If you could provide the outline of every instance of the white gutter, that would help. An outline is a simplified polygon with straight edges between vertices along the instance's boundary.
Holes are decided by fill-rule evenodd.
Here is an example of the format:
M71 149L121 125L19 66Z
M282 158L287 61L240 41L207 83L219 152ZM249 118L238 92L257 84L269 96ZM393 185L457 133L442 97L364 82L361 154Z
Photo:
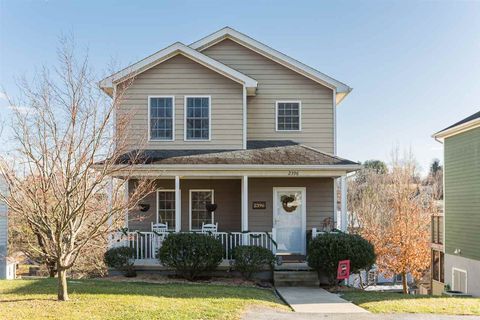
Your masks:
M338 170L342 171L349 170L358 170L363 167L360 165L243 165L221 164L204 164L200 165L190 164L184 164L180 165L176 164L137 164L132 166L127 166L129 170L188 170L192 171L201 170L210 170L214 171L221 170L233 170L237 171L248 170L260 170L258 171L267 170ZM101 168L101 165L94 166Z
M440 142L439 139L444 139L451 136L470 130L475 128L480 127L480 118L478 118L456 126L446 130L441 131L432 135L433 138L439 142Z

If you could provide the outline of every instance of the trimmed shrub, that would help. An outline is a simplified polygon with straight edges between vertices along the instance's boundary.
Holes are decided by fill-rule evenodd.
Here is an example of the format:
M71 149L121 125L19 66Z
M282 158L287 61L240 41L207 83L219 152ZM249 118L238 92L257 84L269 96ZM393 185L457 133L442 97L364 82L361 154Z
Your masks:
M262 270L262 267L269 266L271 269L276 261L274 254L269 250L265 248L257 246L239 246L234 249L234 268L238 271L247 279L251 279L253 274L254 273Z
M172 268L181 276L191 281L195 280L202 273L215 270L222 260L223 254L223 248L221 242L212 236L206 234L184 233L172 234L167 236L158 252L157 257L162 264Z
M104 260L107 266L123 272L126 277L136 277L136 272L133 267L133 260L132 258L134 254L134 250L133 248L122 246L124 247L120 247L112 248L106 251L104 256Z
M318 236L309 243L307 259L308 265L319 273L324 273L328 278L331 285L336 284L336 275L339 260L350 260L350 273L356 273L362 270L369 270L375 262L375 254L373 245L363 238L357 235L342 233L327 233Z

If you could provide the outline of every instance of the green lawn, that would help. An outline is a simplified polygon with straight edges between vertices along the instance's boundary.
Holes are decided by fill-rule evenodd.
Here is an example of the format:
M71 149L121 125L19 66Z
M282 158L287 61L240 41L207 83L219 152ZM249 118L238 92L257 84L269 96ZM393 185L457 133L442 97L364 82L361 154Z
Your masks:
M406 295L398 293L376 292L354 291L356 292L343 292L342 297L374 313L429 313L459 315L480 315L480 298L462 298Z
M105 280L73 280L68 282L71 301L58 303L55 299L56 295L56 279L41 279L39 280L6 280L0 281L0 319L150 319L238 319L245 308L251 305L260 305L280 308L288 310L274 294L272 290L241 286L198 284L155 284L139 282L116 282Z

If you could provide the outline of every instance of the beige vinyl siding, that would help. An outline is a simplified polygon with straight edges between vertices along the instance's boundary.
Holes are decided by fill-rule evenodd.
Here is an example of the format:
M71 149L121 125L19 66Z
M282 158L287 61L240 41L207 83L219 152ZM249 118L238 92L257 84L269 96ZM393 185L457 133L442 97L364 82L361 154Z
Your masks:
M273 187L306 187L307 209L307 231L313 227L321 227L324 219L329 217L333 219L333 179L329 178L249 178L249 231L268 231L272 229L273 223ZM215 213L215 220L218 224L220 231L241 231L241 179L180 179L182 215L181 231L189 231L189 189L214 189L214 200L218 207ZM149 231L151 227L151 223L156 221L156 195L152 193L143 199L140 203L145 203L150 205L149 211L143 212L133 210L129 212L129 227L130 231L134 230ZM174 189L174 179L159 179L157 183L157 189ZM266 201L266 210L251 209L253 201ZM130 182L131 189L134 182Z
M307 78L229 39L226 39L201 52L253 78L259 82L256 96L250 96L247 100L248 123L247 128L247 139L252 140L277 140L288 139L296 141L329 153L334 153L334 124L333 101L333 91L330 89ZM279 100L300 100L302 104L302 132L277 132L275 126L275 102Z
M182 55L178 55L138 75L126 91L119 111L118 119L122 119L125 115L129 118L129 125L127 137L127 142L132 148L161 149L242 149L242 134L243 86L205 67ZM156 95L175 96L175 141L148 141L148 97ZM184 97L193 95L211 96L211 141L184 141Z
M329 178L249 178L249 230L256 231L267 231L272 229L273 225L273 187L306 187L306 195L307 203L306 212L307 218L306 225L308 230L314 227L320 227L324 219L329 217L333 218L333 179ZM266 210L252 209L252 201L266 201Z
M218 222L219 231L240 231L241 227L241 191L240 187L241 183L241 179L219 179L215 180L193 179L184 179L180 181L182 218L181 231L189 231L189 191L195 189L209 190L214 189L214 201L219 205L215 213L215 221ZM151 223L156 221L156 194L152 193L146 197L139 203L146 203L150 205L149 211L143 212L133 210L129 212L129 230L151 231ZM175 189L175 184L173 179L157 180L157 187L159 190L166 189ZM130 188L132 188L133 182L130 182Z

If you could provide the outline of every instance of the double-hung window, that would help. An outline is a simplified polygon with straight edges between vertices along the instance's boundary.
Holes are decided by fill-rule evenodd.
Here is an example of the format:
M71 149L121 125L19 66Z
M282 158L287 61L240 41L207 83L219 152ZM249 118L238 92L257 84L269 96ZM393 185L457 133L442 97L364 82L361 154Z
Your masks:
M276 131L301 131L301 101L276 101Z
M149 134L150 140L165 141L174 141L174 96L149 96Z
M210 140L211 112L211 100L210 96L185 96L185 140L195 140L200 141L204 140L206 141Z
M169 230L175 229L175 190L158 190L157 193L157 223L167 223Z
M214 223L214 213L210 212L206 209L206 205L213 203L214 199L214 190L190 190L190 230L200 230L203 223L208 224Z

